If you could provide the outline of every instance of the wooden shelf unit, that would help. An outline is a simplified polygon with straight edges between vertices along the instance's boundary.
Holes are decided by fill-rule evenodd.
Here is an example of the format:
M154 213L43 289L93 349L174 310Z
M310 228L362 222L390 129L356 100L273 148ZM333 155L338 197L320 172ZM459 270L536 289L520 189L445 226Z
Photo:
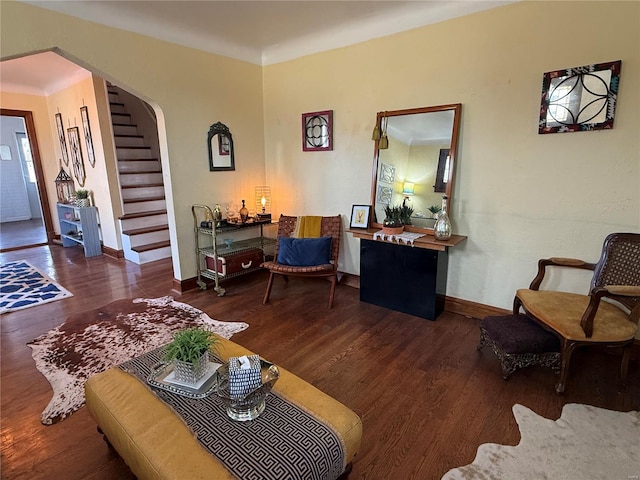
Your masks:
M79 245L83 246L86 257L90 257L102 255L102 251L99 230L97 214L97 208L93 206L87 207L80 207L70 204L63 204L57 203L57 210L60 228L60 234L63 247L70 247Z

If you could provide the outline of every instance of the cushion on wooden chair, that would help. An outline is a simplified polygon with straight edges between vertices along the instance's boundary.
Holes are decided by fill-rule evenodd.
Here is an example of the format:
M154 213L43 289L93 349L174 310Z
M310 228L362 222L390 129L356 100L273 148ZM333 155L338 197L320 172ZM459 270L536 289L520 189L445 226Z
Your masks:
M597 342L620 341L633 338L637 331L637 325L629 319L629 315L619 308L605 301L601 301L594 319L592 337L587 337L580 323L583 315L589 303L590 296L566 292L519 289L516 294L526 307L528 312L552 328L568 340L578 340L582 342Z

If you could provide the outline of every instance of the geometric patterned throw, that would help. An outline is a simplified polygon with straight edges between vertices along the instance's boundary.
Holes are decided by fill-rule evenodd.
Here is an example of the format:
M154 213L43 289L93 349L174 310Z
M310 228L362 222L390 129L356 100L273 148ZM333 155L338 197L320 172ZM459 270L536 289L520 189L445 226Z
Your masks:
M0 265L0 314L50 302L69 297L74 295L27 262L22 260Z

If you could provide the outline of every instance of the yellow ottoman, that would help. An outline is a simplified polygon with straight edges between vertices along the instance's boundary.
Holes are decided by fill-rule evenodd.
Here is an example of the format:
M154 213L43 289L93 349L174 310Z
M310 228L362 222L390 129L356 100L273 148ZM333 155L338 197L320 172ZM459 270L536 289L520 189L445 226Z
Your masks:
M91 377L85 384L86 404L90 413L110 443L140 480L153 479L182 479L186 480L211 479L231 479L235 478L216 458L203 448L180 417L176 414L145 385L133 376L116 367ZM280 367L280 377L273 390L289 401L300 406L331 427L341 438L345 448L345 462L348 466L345 473L349 471L350 465L360 446L362 431L361 419L347 407L291 373ZM222 339L219 355L225 361L232 356L248 355L254 353L230 341Z

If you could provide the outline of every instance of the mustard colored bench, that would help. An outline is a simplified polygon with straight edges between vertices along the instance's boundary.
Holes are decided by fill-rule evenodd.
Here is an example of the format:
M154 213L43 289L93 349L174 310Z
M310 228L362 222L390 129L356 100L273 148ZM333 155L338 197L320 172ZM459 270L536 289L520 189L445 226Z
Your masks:
M90 378L85 384L86 406L106 439L140 480L155 479L216 480L236 478L215 457L202 447L182 419L177 415L145 385L132 375L115 367ZM360 418L346 406L286 370L280 368L280 377L273 390L293 403L297 404L331 427L341 437L345 451L345 471L340 478L346 478L351 470L351 463L361 445L362 425ZM252 352L228 340L222 339L219 355L224 362L231 356L248 355Z

